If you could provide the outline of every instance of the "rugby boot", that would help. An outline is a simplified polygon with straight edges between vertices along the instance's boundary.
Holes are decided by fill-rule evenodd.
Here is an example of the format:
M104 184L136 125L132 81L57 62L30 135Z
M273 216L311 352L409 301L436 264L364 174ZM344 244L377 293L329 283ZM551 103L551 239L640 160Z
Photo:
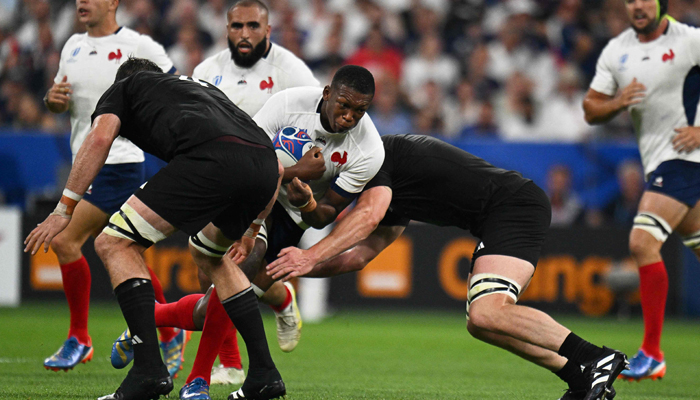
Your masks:
M266 400L271 399L286 398L286 389L283 380L278 380L273 382L262 385L255 388L248 388L244 389L243 387L236 391L231 393L228 397L228 400Z
M300 339L302 323L300 312L297 304L296 295L293 285L288 282L284 282L284 284L287 289L291 293L292 301L285 309L280 312L275 312L276 318L278 343L283 352L291 352L297 345Z
M234 367L228 368L221 365L213 367L211 374L211 385L224 384L224 385L228 384L239 385L243 384L245 380L245 373L242 369L232 368Z
M209 393L209 386L205 380L201 378L196 378L191 382L182 387L179 393L180 400L211 400Z
M176 378L178 373L182 368L183 355L186 343L186 331L181 329L180 329L176 335L168 342L161 342L160 346L165 364L168 369L168 371L173 378Z
M576 390L568 389L564 394L559 400L583 400L587 393L587 389ZM610 392L605 399L612 399L616 396L616 392L614 387L610 387Z
M110 360L113 367L117 369L121 369L127 366L132 361L134 356L133 349L132 340L129 329L126 329L114 342L112 348Z
M93 347L91 346L80 344L76 337L71 337L64 342L64 344L52 355L44 360L44 368L55 371L62 370L66 372L73 369L77 365L80 363L86 363L92 360L93 356Z
M589 363L583 365L584 369L583 374L589 385L588 391L583 398L585 400L602 400L611 399L610 395L613 393L612 386L616 378L624 369L628 368L629 362L625 354L616 350L614 350L603 346L604 353L601 357Z
M98 398L98 400L157 400L163 395L167 396L173 389L173 381L164 364L160 374L143 374L137 371L132 368L115 393Z
M666 370L666 364L664 359L658 360L650 356L648 356L640 349L637 354L630 360L629 370L625 370L619 375L619 379L630 381L638 381L646 379L653 379L651 380L661 379L665 376Z

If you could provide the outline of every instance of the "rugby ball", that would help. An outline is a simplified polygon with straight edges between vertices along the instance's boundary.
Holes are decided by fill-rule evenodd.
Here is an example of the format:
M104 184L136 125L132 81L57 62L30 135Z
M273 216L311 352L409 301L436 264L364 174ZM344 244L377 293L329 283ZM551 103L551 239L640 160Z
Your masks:
M280 161L285 168L295 165L307 151L313 147L313 141L305 131L296 127L288 126L278 130L272 141L274 149Z

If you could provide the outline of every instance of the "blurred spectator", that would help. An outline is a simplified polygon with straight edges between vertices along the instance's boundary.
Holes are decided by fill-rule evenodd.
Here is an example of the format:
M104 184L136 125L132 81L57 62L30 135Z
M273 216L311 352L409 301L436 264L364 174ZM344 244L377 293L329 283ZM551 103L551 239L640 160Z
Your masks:
M445 134L445 104L443 91L439 85L432 81L428 81L415 94L410 100L417 111L414 116L413 124L415 133L419 134L434 135L441 136Z
M489 102L484 102L480 104L478 111L477 119L473 125L469 125L464 127L459 134L460 139L499 139L500 137L499 130L495 122L494 106Z
M185 75L191 75L194 69L204 58L204 54L201 43L198 39L198 32L195 27L188 25L181 28L177 36L177 42L167 50L167 54L181 73Z
M613 224L626 227L631 227L637 212L638 205L644 190L644 178L641 164L635 160L628 160L619 165L617 171L617 179L620 190L619 195L603 209L603 214L607 222Z
M497 123L501 130L503 139L510 141L531 141L537 139L538 132L539 112L538 105L534 99L533 82L526 76L519 72L515 72L507 79L505 90L497 97L496 108Z
M388 74L393 80L400 81L402 73L403 55L399 49L389 44L383 34L380 25L374 25L370 30L368 36L358 50L345 61L349 64L362 66L368 69L375 77L375 81L379 77Z
M443 53L443 45L440 37L435 33L427 33L422 38L420 42L418 53L406 59L404 67L403 87L407 92L410 97L414 97L414 92L425 85L428 82L433 82L437 84L444 90L449 91L457 81L459 70L458 64L455 60Z
M387 76L377 81L377 86L374 98L369 113L380 135L395 134L403 134L413 132L411 118L408 112L401 104L399 86L391 76Z
M550 167L547 176L547 192L551 203L552 213L551 226L563 227L575 224L582 216L583 207L577 195L572 189L572 178L570 168L562 164L555 164Z
M227 48L227 16L228 6L226 0L207 0L204 4L199 7L198 14L198 23L212 38L214 44L207 54L211 55Z
M552 97L543 103L541 117L537 132L538 139L550 141L577 142L589 139L596 129L586 123L582 106L585 93L582 83L582 76L573 64L568 64L559 70L557 90Z
M477 100L473 85L466 79L462 79L456 87L455 99L449 98L445 100L445 136L454 136L460 133L464 127L476 125L481 109L481 103Z

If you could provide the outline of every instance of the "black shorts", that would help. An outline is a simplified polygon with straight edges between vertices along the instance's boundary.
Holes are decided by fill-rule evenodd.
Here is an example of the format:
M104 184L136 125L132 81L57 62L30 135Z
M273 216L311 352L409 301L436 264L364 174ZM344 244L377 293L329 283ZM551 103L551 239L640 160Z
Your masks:
M305 230L299 227L289 215L280 203L276 202L269 218L268 233L267 239L268 245L265 255L265 260L269 263L275 260L282 249L292 246L297 246Z
M213 140L200 145L182 154L177 155L164 167L149 180L145 186L136 192L135 196L160 216L175 227L191 236L196 234L210 222L220 229L228 239L236 240L241 237L250 224L267 205L275 192L278 178L277 157L272 149L257 147L239 143Z
M471 232L481 240L472 257L472 269L477 258L484 255L502 255L515 257L529 262L535 267L537 264L551 219L551 206L548 198L544 191L531 181L524 185L511 196L488 209L485 217L479 227Z

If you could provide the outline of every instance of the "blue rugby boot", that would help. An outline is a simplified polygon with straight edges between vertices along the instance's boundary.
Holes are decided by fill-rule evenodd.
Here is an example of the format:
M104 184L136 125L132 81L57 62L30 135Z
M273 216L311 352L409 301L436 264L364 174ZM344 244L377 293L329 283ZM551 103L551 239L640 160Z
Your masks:
M196 378L191 382L182 387L179 394L181 400L211 400L209 393L209 386L205 380L201 378Z
M658 360L650 356L648 356L641 350L630 360L630 369L622 372L618 378L629 381L638 381L646 379L650 379L654 380L661 379L665 376L666 370L666 364L664 359Z
M80 363L86 363L92 360L93 356L93 347L91 346L80 344L76 337L71 337L64 342L64 343L55 353L44 361L44 367L49 370L57 371L62 370L66 372L72 369Z
M186 331L181 329L180 329L176 335L168 342L162 342L160 346L165 364L171 377L176 378L178 373L182 368L182 356L184 352L186 341Z
M112 366L117 369L121 369L127 366L132 361L134 356L132 340L129 329L127 329L114 341L110 357Z

